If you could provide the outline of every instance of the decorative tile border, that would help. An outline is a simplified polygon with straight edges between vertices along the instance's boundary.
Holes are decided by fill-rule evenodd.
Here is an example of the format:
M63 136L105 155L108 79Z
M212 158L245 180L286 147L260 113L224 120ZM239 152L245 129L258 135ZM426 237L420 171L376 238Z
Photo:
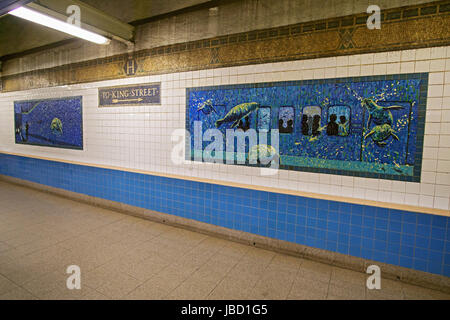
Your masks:
M446 0L414 6L391 9L382 11L382 30L369 30L366 25L368 14L362 14L248 32L142 50L130 54L124 54L51 68L38 70L2 77L4 92L122 78L130 76L140 76L223 67L293 60L398 50L450 45L450 1ZM133 72L128 72L125 66L130 65L129 61L133 61Z

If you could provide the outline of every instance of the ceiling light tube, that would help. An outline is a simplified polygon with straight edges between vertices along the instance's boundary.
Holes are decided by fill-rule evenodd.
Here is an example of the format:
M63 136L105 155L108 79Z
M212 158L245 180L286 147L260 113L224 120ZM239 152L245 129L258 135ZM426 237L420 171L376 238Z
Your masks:
M79 38L99 44L106 45L111 41L107 38L98 34L92 32L54 18L43 14L25 7L20 7L9 12L9 14L19 17L50 28L66 33Z

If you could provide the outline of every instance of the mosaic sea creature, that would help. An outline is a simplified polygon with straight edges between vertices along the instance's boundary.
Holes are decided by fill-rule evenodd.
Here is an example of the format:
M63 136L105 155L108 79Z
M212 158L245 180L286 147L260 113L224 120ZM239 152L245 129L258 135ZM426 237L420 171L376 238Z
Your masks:
M22 114L26 114L27 116L29 114L40 105L41 101L40 101L36 103L35 103L32 108L31 108L27 111L26 112L22 111Z
M61 135L63 132L63 126L61 120L57 118L54 118L51 123L50 130L51 128L52 133L56 134L57 135Z
M373 127L371 131L364 136L364 140L370 136L375 144L376 144L381 147L383 147L388 143L384 142L391 136L397 140L399 140L398 135L397 137L396 133L389 124L384 124Z
M371 120L378 125L388 124L390 127L393 123L393 118L392 113L388 110L393 109L399 109L404 107L395 105L386 107L380 106L375 103L373 99L367 98L363 99L362 103L367 109L369 113L369 117L367 123L367 128L368 128Z
M257 144L259 145L255 145L250 149L249 154L249 160L253 161L257 160L258 163L268 164L269 163L273 160L279 159L279 156L277 151L273 146L264 144Z
M211 99L208 99L199 105L197 109L197 112L202 112L206 115L208 115L214 112L217 114L217 112L214 107Z
M220 119L215 122L215 126L218 128L219 127L224 123L228 123L232 122L231 128L233 128L237 126L241 120L247 116L254 111L258 110L259 104L255 102L249 102L251 103L246 103L240 104L234 107L226 114L224 118Z
M403 172L399 164L394 161L393 162L394 166L395 164L394 170L397 172L401 173Z

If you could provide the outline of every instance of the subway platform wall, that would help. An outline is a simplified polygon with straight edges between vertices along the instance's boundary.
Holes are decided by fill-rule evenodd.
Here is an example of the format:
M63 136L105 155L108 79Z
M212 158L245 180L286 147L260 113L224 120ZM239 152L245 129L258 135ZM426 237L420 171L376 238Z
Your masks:
M140 207L232 229L339 253L444 276L450 276L450 235L449 231L450 187L450 46L424 48L265 63L150 75L26 89L0 92L0 174L70 191ZM174 150L185 143L184 137L173 134L186 128L187 89L197 87L328 79L352 77L385 76L428 73L426 108L424 116L423 149L418 181L406 181L391 179L283 169L268 175L260 175L260 168L185 160L174 164ZM14 101L66 98L82 97L83 149L54 148L16 143ZM161 83L161 104L135 106L99 107L98 89L104 87Z
M449 217L337 201L327 200L199 182L103 168L10 155L0 154L0 174L70 191L177 216L223 227L366 259L440 275L450 276L449 251L450 238L449 227Z

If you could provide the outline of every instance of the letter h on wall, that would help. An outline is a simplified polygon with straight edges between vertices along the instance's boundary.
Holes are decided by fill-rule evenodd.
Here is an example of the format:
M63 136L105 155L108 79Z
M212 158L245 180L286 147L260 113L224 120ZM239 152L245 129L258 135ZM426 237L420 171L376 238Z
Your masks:
M137 63L135 59L128 59L125 64L124 67L124 71L127 76L133 75L136 73L137 69Z

